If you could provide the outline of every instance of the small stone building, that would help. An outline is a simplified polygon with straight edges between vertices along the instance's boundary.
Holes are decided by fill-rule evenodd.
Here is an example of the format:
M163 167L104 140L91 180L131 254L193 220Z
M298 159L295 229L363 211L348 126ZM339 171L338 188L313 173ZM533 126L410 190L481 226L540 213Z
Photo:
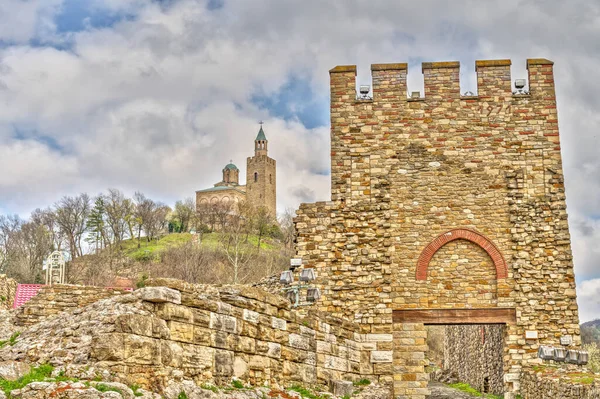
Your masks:
M513 94L509 60L476 61L478 95L464 96L460 93L458 62L423 62L425 96L407 98L407 64L372 64L373 99L356 98L356 66L338 66L331 70L331 201L301 205L295 220L297 232L297 255L303 259L303 267L315 267L322 296L317 308L362 324L370 354L370 366L360 371L393 383L396 397L424 399L428 393L428 375L424 372L427 334L425 324L504 324L503 383L507 398L512 399L519 388L522 367L536 363L539 344L561 346L561 338L576 349L580 342L574 275L566 208L552 62L545 59L528 59L528 91Z
M268 156L268 141L261 125L261 127L255 140L255 156L247 158L247 170L246 185L239 185L239 168L231 162L222 170L223 178L211 188L196 191L196 204L197 208L210 205L235 203L243 201L247 201L255 208L265 207L272 216L276 216L276 161Z

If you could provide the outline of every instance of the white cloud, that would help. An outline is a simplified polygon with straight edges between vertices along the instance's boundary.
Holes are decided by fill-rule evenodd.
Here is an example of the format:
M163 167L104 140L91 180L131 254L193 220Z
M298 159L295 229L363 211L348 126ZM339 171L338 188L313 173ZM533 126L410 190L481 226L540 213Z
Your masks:
M12 43L26 43L33 38L39 35L49 34L55 30L54 18L60 10L63 0L3 0L0 4L0 41Z
M409 90L418 90L422 82L418 61L462 60L462 89L474 90L474 59L512 58L514 77L525 77L525 57L548 57L554 61L566 182L577 277L587 279L598 277L598 222L592 217L600 215L600 139L596 129L599 123L600 59L600 4L582 0L570 2L499 1L429 2L329 1L226 0L221 10L208 11L207 1L93 0L93 7L132 16L109 27L64 34L57 33L54 18L63 6L62 0L5 0L0 3L0 42L13 43L0 48L0 141L1 167L16 171L0 178L0 205L6 210L23 213L51 203L60 195L86 190L92 194L111 186L130 192L139 190L170 203L220 179L220 168L232 158L242 169L251 152L258 119L264 119L272 156L278 160L278 204L280 211L301 201L328 200L329 178L321 173L329 167L328 127L308 129L295 120L284 120L251 103L252 94L275 95L291 77L302 76L319 99L326 99L329 91L327 71L337 64L359 64L358 80L368 84L370 63L409 61ZM66 50L26 45L33 37L44 43L70 43ZM13 127L27 131L27 141L18 142L14 137Z
M578 296L579 314L580 320L582 323L588 321L600 318L600 279L594 279L590 280L584 281L577 287Z

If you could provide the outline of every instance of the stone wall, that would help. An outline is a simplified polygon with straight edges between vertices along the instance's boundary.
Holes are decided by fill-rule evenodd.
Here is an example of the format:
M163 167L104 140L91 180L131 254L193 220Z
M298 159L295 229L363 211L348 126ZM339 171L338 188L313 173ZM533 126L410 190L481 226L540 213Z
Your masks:
M56 315L62 312L84 307L99 300L116 295L121 295L127 291L111 288L76 285L53 285L43 287L37 294L22 306L16 310L15 321L18 326L27 326L38 323L45 318Z
M572 335L575 346L580 345L575 283L566 210L552 62L544 59L528 59L527 64L530 94L514 95L511 90L510 60L476 61L478 96L460 96L459 62L423 63L425 96L417 99L406 99L407 64L372 64L373 100L356 99L356 66L342 66L331 69L331 201L301 205L296 215L297 253L305 267L315 267L323 296L317 308L366 325L373 332L390 334L403 329L402 323L393 324L393 310L444 308L513 308L518 319L507 326L504 371L508 398L516 391L521 368L536 361L536 350L539 344L557 345L561 335ZM396 394L421 399L426 395L426 381L416 383L399 371L395 377ZM409 364L418 381L424 373L424 362ZM398 357L395 370L407 370L406 358ZM537 331L536 339L525 339L525 331ZM407 337L418 341L421 327L417 327L415 337Z
M156 279L148 282L148 286L167 286L177 294L174 298L157 300L140 295L143 301L146 297L145 308L152 312L152 317L124 314L117 319L115 332L97 342L92 349L92 358L105 362L110 361L112 370L140 383L160 380L165 368L178 368L199 382L212 380L218 383L228 382L234 376L252 384L300 382L311 384L325 384L331 380L356 380L362 378L378 381L378 364L391 365L391 337L377 337L361 333L358 325L318 312L311 312L304 318L292 310L288 301L280 296L270 294L260 289L243 286L220 287L198 286L168 279ZM388 351L378 351L374 339L385 339L389 344ZM106 345L105 342L121 342L118 346Z
M18 284L16 280L10 278L3 274L0 274L0 310L7 310L12 308L15 297L17 286Z
M504 394L503 363L504 344L506 328L501 325L467 325L463 326L446 326L444 341L444 369L456 372L460 381L468 383L481 392L499 395Z
M520 394L523 399L546 399L550 398L571 399L596 399L600 398L600 378L596 375L589 373L583 373L579 370L554 369L549 372L541 369L537 372L530 369L525 369L521 377L521 383Z

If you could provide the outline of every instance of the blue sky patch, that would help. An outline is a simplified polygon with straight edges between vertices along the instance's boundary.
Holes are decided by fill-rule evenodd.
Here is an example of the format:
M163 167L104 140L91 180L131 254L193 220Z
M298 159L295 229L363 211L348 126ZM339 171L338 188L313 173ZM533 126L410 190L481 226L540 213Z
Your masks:
M207 7L210 10L216 10L224 7L225 0L208 0Z
M267 109L272 116L282 118L287 121L292 120L298 120L308 129L329 125L329 105L327 97L317 95L313 92L310 80L302 77L295 76L291 76L286 83L280 89L280 90L272 95L258 94L252 96L251 101L261 108Z
M77 32L92 28L104 28L109 27L122 20L133 17L127 14L121 14L99 7L97 3L81 0L65 0L63 4L61 13L57 15L55 21L58 33Z

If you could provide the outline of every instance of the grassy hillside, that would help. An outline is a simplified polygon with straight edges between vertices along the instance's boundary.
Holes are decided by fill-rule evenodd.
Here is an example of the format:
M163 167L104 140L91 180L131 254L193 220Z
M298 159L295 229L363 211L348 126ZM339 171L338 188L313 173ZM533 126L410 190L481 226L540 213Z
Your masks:
M121 244L121 251L129 258L139 261L144 261L156 259L162 251L184 245L193 239L193 235L189 233L173 233L160 238L162 239L148 241L145 237L141 237L138 248L138 239L132 239L124 240ZM209 249L217 249L221 247L221 232L205 233L202 238L201 247ZM262 237L261 242L260 249L266 251L277 250L279 246L270 239ZM258 236L254 235L249 235L247 245L245 245L246 250L254 250L258 244Z

